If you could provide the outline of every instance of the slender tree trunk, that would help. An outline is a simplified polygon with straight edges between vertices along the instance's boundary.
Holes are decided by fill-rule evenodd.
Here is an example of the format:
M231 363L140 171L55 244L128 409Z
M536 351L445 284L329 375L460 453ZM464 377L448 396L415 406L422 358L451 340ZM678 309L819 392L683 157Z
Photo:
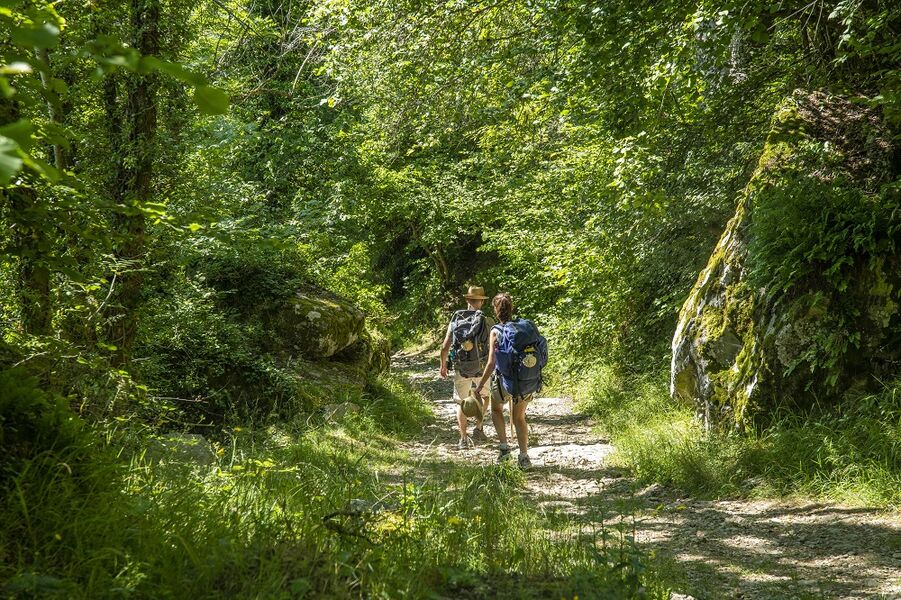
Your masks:
M117 240L115 256L119 266L108 312L107 340L117 348L113 356L113 363L120 365L129 362L137 325L137 314L143 282L146 226L145 217L139 210L152 196L152 169L157 121L156 76L152 74L131 74L125 80L125 111L119 132L111 129L111 138L116 164L112 194L123 210L114 217ZM131 0L131 27L134 34L134 47L144 56L160 54L160 0ZM104 90L107 108L118 99L117 86L113 83Z
M431 247L423 241L420 235L418 227L415 222L411 222L411 230L415 241L429 256L432 260L441 281L442 286L450 291L450 271L448 263L440 246Z
M51 83L50 58L47 49L38 49L35 56L46 65L47 71L42 70L40 73L40 79L47 95L47 109L50 120L59 126L63 126L62 104L58 100L54 102L55 95L51 89ZM70 167L70 160L65 148L59 142L52 145L54 164L56 168L62 170Z
M434 259L440 276L445 287L449 288L450 286L451 274L448 262L440 246L436 245L434 252Z

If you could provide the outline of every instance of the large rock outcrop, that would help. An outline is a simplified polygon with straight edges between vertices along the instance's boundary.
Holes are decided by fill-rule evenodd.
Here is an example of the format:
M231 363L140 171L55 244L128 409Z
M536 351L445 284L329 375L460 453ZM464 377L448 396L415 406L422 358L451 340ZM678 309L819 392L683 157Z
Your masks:
M266 317L266 325L271 334L271 344L274 350L300 355L304 358L312 360L327 359L351 346L359 340L363 334L365 317L363 312L351 302L319 290L300 290L292 297L269 311Z
M315 287L308 287L297 291L293 296L263 311L264 326L269 335L268 348L280 363L288 365L298 378L300 387L310 407L332 398L358 399L371 376L387 370L390 360L390 343L376 331L366 329L364 313L350 301Z
M211 381L208 387L222 392L226 411L242 415L287 416L300 411L313 411L324 404L336 401L359 401L372 377L387 369L390 356L390 343L377 332L366 328L365 315L353 302L320 288L308 284L285 297L265 298L255 304L247 303L239 314L242 321L261 336L252 338L254 345L248 348L257 355L245 364L236 364ZM213 413L212 418L223 418Z
M866 387L881 370L897 369L901 354L901 262L897 253L901 242L901 201L888 183L895 177L892 149L875 113L845 100L820 93L795 93L778 112L757 168L714 251L683 306L672 344L671 395L695 404L706 425L743 427L779 406L801 407L839 397L846 391Z
M346 364L354 368L362 375L381 373L389 369L390 361L390 344L387 338L373 331L364 330L359 339L349 346L332 356L332 360Z

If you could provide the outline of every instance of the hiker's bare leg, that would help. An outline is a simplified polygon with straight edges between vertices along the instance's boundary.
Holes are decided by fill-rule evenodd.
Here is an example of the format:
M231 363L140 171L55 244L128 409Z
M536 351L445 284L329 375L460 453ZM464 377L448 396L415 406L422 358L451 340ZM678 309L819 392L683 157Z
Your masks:
M492 421L499 439L500 444L507 444L506 425L504 421L503 404L492 402L491 411Z
M460 437L463 438L467 437L467 429L468 421L466 415L462 412L462 407L458 405L457 414L457 421L460 434Z
M516 432L520 453L527 454L528 450L528 428L525 417L526 407L529 402L521 401L513 404L513 421Z
M467 437L467 429L468 423L466 415L462 411L460 404L469 394L472 386L472 379L461 377L458 373L454 373L454 401L458 404L457 415L458 428L462 439Z
M490 401L490 397L487 395L482 399L483 404L482 411L483 417L477 418L475 427L478 429L483 429L484 419L484 415L488 414Z

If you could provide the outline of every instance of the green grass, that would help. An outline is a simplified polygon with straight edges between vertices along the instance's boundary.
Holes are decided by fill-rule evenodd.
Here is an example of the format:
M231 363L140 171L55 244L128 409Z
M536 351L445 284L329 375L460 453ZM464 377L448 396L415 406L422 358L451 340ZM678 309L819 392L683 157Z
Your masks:
M901 380L885 385L880 393L847 401L844 405L805 415L791 414L777 415L766 429L748 434L704 433L689 407L675 403L669 397L665 377L640 377L628 382L606 366L597 367L575 387L575 395L583 408L595 414L617 448L614 460L632 469L641 480L662 482L690 493L708 496L788 497L793 496L815 497L856 505L897 509L901 502Z
M129 598L600 598L666 597L644 571L643 559L625 535L574 529L559 524L549 533L549 520L521 498L522 473L509 466L459 466L413 459L398 448L398 441L415 434L431 415L424 400L399 381L384 377L369 390L360 413L349 415L338 425L327 425L305 415L293 421L255 429L236 427L223 430L213 443L218 463L208 468L175 461L148 463L144 457L148 431L131 426L105 430L106 445L83 467L70 471L65 450L48 452L29 461L5 483L0 506L0 597Z

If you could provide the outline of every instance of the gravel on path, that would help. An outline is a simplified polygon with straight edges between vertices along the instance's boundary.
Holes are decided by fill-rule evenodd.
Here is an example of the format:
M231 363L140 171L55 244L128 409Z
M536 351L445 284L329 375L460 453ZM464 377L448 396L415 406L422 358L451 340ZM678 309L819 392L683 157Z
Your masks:
M703 500L687 498L659 485L639 486L626 470L608 466L608 458L616 449L598 434L591 417L577 412L569 398L541 397L531 403L527 411L533 468L527 471L524 494L542 509L560 514L577 524L609 525L626 519L634 529L638 544L684 574L686 593L699 600L727 598L758 599L901 599L901 515L819 502L789 502L778 500ZM489 440L464 451L457 450L456 405L452 399L452 381L439 379L437 352L394 355L392 369L404 375L432 401L436 419L425 428L421 439L406 445L411 454L437 460L490 464L497 458L497 438L489 417L484 421Z

